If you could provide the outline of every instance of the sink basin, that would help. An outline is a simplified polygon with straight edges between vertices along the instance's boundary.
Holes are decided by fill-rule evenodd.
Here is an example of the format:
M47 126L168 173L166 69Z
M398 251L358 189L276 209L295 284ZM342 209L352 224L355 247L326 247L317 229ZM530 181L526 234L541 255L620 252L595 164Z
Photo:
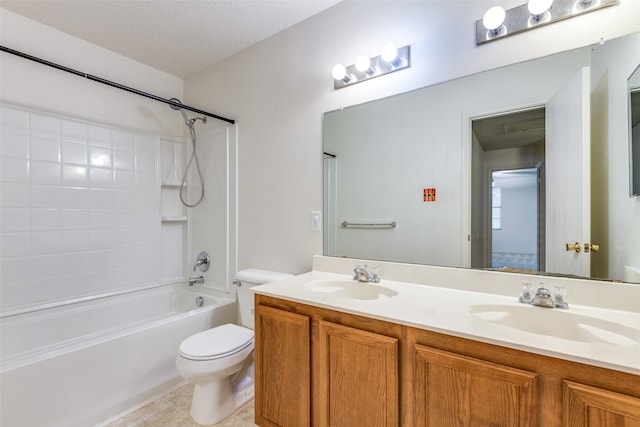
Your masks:
M318 280L310 282L305 285L308 290L315 293L318 293L337 298L360 300L374 300L383 297L392 297L398 294L397 292L380 285L355 281L341 280Z
M540 335L551 336L563 339L580 342L612 344L622 346L632 346L640 344L640 330L618 323L573 313L569 310L550 309L524 305L520 306L502 305L476 305L471 307L471 313L482 320L506 326L521 331Z

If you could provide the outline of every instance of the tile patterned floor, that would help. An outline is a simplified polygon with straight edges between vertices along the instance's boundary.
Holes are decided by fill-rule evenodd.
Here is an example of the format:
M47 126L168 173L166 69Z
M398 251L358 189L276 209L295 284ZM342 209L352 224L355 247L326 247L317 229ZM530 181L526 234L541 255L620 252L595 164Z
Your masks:
M189 415L190 406L193 392L193 385L186 384L178 388L115 420L101 426L104 427L201 427ZM255 427L254 421L254 401L252 400L221 423L215 424L216 427Z

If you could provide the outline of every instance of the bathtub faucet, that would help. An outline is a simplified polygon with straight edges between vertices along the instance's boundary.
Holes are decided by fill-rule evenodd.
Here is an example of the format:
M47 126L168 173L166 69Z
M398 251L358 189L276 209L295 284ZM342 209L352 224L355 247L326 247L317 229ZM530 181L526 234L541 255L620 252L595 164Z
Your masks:
M188 281L188 285L191 286L192 286L195 284L203 284L205 280L203 276L199 276L195 277L189 277Z

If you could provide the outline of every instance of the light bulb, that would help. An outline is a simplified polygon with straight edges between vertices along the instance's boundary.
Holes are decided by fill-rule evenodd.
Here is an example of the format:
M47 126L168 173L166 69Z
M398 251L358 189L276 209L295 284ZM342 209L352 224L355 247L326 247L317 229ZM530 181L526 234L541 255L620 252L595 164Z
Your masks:
M554 0L529 0L528 5L528 9L531 14L537 16L544 14L551 6Z
M499 6L494 6L487 10L483 18L483 24L487 30L494 31L500 28L504 22L506 14L505 9Z
M397 54L398 50L394 44L389 43L385 45L382 49L381 55L381 59L386 62L392 62L397 58Z
M365 55L362 55L358 56L355 62L355 67L358 71L363 72L365 72L369 70L370 66L371 63L370 58Z
M332 77L336 80L341 80L345 79L347 73L346 72L346 67L342 64L336 64L332 69Z

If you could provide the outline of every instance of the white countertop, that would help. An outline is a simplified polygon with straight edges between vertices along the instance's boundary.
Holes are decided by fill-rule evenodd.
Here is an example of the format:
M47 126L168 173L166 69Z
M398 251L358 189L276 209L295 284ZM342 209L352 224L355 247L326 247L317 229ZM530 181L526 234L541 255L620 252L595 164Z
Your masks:
M518 303L516 294L510 296L433 285L401 282L383 279L375 286L382 286L384 292L374 299L361 299L343 298L331 291L319 292L311 290L310 283L321 280L352 281L352 275L321 271L313 271L280 281L252 288L258 294L274 297L432 331L488 343L640 375L640 312L571 304L569 310L544 308ZM503 319L507 313L517 318L515 327ZM373 284L353 282L358 285L369 286Z

